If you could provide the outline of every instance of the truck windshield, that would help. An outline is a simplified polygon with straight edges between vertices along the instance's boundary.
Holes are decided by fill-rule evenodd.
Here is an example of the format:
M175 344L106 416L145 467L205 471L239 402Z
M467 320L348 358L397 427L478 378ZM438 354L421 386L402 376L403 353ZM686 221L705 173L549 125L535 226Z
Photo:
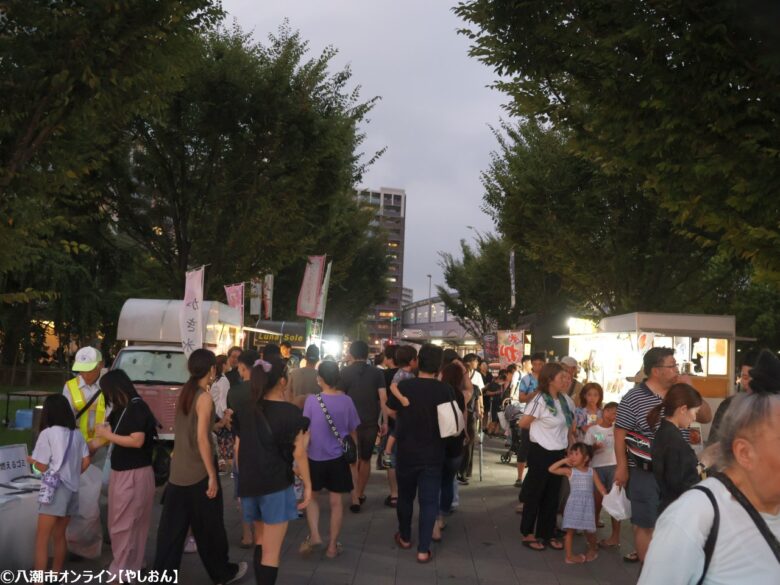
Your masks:
M123 349L118 355L113 365L113 369L123 369L134 383L159 384L183 384L188 380L189 376L187 369L187 360L182 352L168 352L160 350L143 350Z

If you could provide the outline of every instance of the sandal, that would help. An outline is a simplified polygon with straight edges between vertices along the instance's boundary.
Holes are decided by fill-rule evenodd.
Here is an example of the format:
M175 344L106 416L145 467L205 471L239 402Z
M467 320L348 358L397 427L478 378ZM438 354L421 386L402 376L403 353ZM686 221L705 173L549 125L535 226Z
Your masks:
M580 555L575 555L574 559L577 559L575 560L571 560L568 558L565 559L565 563L568 564L582 564L586 562L586 558L585 555L579 554Z
M392 508L396 508L397 504L398 498L390 495L388 495L384 501L384 505Z
M334 559L341 555L343 551L343 547L341 543L337 541L336 546L336 553L332 554L328 551L326 551L325 556L330 559Z
M366 499L367 499L365 495L361 495L363 496L359 496L359 502L361 505L365 503Z
M610 543L605 539L601 539L603 540L599 540L597 544L601 548L605 549L616 548L620 546L620 544L618 543Z
M534 551L540 552L545 550L546 546L541 542L537 540L522 540L521 545Z
M553 538L548 540L547 545L551 548L555 550L563 550L564 546L563 545L560 541L555 538Z
M312 543L310 535L309 534L301 544L299 548L299 553L303 556L307 556L311 554L314 550L322 547L322 543Z
M632 552L627 554L623 556L623 561L627 563L636 563L640 560L636 551L632 551Z
M432 551L428 551L427 553L418 553L417 558L417 562L421 564L425 564L430 562L432 560L433 556ZM421 555L425 555L423 556L421 558Z
M395 543L399 546L399 548L406 550L410 549L412 545L411 542L407 542L403 541L401 537L400 532L396 532L394 536Z
M352 504L349 506L349 510L354 513L359 513L361 510L361 504Z

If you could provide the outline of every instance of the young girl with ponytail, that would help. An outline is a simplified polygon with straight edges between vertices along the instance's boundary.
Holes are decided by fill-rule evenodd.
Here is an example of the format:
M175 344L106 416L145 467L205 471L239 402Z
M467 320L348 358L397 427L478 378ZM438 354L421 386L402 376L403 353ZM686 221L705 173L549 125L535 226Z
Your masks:
M681 429L686 429L695 421L698 411L702 404L702 397L696 389L686 383L677 383L669 389L662 402L648 413L647 420L651 428L655 428L660 423L653 442L652 453L653 472L660 489L660 498L659 513L675 500L685 491L699 481L697 466L698 462L696 454L681 433Z

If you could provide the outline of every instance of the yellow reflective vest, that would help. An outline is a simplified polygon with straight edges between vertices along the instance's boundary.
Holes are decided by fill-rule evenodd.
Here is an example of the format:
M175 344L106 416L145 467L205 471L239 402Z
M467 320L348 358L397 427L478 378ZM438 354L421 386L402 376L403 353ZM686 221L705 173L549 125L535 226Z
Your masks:
M105 420L106 409L104 396L101 392L98 397L90 406L89 410L84 413L77 422L79 426L80 430L86 441L88 441L94 438L94 427L90 429L89 424L89 413L95 411L95 416L94 425L102 424ZM68 380L67 387L70 392L76 414L82 410L86 404L86 401L78 383L78 377Z

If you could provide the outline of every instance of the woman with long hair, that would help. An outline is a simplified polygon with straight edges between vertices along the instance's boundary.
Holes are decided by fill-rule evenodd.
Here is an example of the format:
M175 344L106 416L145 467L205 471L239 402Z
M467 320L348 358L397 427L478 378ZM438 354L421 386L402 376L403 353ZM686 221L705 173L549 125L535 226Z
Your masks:
M258 360L250 373L251 399L246 408L237 408L233 426L236 436L239 476L238 494L241 501L244 522L250 522L254 524L255 544L253 560L257 585L272 585L276 582L282 545L290 520L297 519L298 510L304 510L311 500L312 490L307 454L309 421L296 406L287 400L287 365L281 357L275 356L266 361ZM293 463L304 484L304 499L296 505Z
M529 429L530 439L527 476L522 485L521 499L524 503L521 530L523 536L522 545L540 552L548 546L557 550L563 549L563 545L554 535L562 478L549 472L549 467L564 457L568 447L572 442L575 426L574 413L575 405L566 393L572 378L560 363L549 363L544 365L539 375L538 393L527 405L519 424L521 428Z
M187 364L190 377L181 390L177 401L174 428L176 440L175 453L171 460L170 478L165 490L163 508L159 524L154 570L173 571L179 569L188 528L191 528L201 559L212 581L221 584L232 583L242 578L247 573L247 562L230 563L228 557L228 543L224 525L222 492L217 471L216 450L211 434L215 419L213 401L208 390L215 379L216 356L207 349L196 349L190 356Z
M113 559L108 571L114 575L119 575L121 571L140 571L144 565L145 548L150 525L155 488L152 460L153 441L156 434L156 421L148 406L137 393L131 380L122 369L108 371L100 380L99 384L106 403L112 409L106 423L96 426L95 435L109 442L111 471L108 494L108 528L111 539Z
M455 477L461 465L463 454L463 447L466 436L465 430L457 436L445 439L445 456L442 469L439 513L433 529L433 540L438 541L442 539L441 531L446 525L443 517L451 512L455 493ZM453 390L455 399L465 416L466 401L462 390L465 373L464 369L458 361L452 361L441 369L440 380L449 386Z

